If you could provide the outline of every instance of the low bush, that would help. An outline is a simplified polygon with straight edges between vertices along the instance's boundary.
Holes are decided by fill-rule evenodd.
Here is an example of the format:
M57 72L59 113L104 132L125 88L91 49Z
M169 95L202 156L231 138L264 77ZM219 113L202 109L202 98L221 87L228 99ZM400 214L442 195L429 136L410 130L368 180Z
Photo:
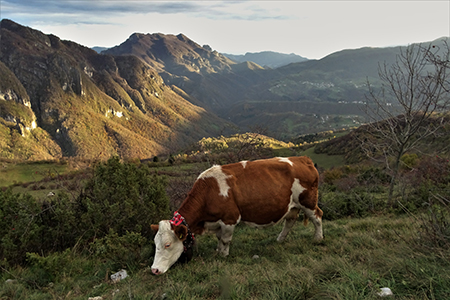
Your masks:
M150 169L144 165L138 167L134 164L126 163L122 164L118 158L111 158L107 163L98 165L95 170L93 178L87 183L83 192L77 200L77 207L80 211L80 220L85 226L83 234L93 239L107 235L111 228L121 236L129 232L137 232L147 237L152 235L150 224L157 222L162 218L166 218L170 216L169 202L165 191L166 181L163 177L152 174Z
M321 175L323 179L323 182L327 184L333 184L335 180L342 178L343 174L342 170L339 168L332 168L332 169L324 171Z
M0 256L9 263L23 262L27 252L36 252L41 248L42 236L46 234L45 229L42 225L40 217L42 210L41 205L36 202L34 198L28 195L14 194L10 188L5 191L0 191L0 239L1 244L0 251Z
M381 169L377 167L370 167L361 172L358 177L358 181L363 185L383 185L388 184L391 180L391 176Z
M139 263L143 263L144 265L148 265L148 261L154 254L154 247L150 246L147 238L143 237L140 233L132 232L128 232L120 237L113 229L104 237L96 240L91 245L94 254L99 258L105 261L109 261L112 266L116 269L127 268L138 265Z
M322 186L319 201L319 205L324 213L323 218L329 220L334 220L351 216L352 217L365 217L378 211L383 210L386 206L385 200L380 195L369 192L359 187L355 188L350 192L342 192L327 188Z
M49 200L41 202L26 194L15 194L8 190L0 192L0 237L2 245L0 252L1 257L5 259L9 265L22 264L26 262L26 252L37 253L44 255L74 247L82 250L87 248L94 241L107 237L111 238L110 233L114 232L120 237L129 235L148 240L153 234L149 225L170 216L169 202L165 191L166 183L164 178L151 173L150 169L144 165L138 166L131 163L121 163L118 158L113 158L104 163L99 164L95 169L93 177L87 182L84 189L78 198L74 199L63 193L58 194Z
M450 198L446 198L441 195L433 194L430 199L427 203L428 208L427 211L427 216L425 219L424 226L421 227L421 236L422 240L426 243L428 247L435 248L450 249Z

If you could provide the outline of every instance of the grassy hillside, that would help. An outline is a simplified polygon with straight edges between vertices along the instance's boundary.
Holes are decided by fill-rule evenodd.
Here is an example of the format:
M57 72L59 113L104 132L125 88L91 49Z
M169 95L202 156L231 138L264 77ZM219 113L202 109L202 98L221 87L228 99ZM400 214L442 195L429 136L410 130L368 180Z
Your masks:
M314 153L314 147L304 151L297 149L295 144L284 142L261 134L245 133L247 134L234 135L226 137L223 136L215 138L204 138L197 143L193 144L188 148L178 154L173 154L171 158L175 164L170 164L167 159L162 156L160 164L169 164L168 169L187 163L184 168L188 169L192 168L196 170L195 163L199 162L222 163L231 163L235 159L250 159L256 155L257 158L263 158L273 156L285 156L306 155L311 157L322 169L326 169L339 166L343 164L343 155L336 155L318 154ZM58 185L57 178L51 178L51 173L55 177L69 173L81 171L88 166L94 164L95 160L92 161L75 159L20 162L13 160L4 160L1 161L0 176L0 187L16 186L15 190L22 192L29 192L35 194L34 186L37 185L45 191L50 191L52 186L54 187ZM302 147L306 147L309 143L304 143ZM311 140L313 142L309 145L314 145L315 141ZM19 186L26 187L22 190ZM55 179L54 183L51 179ZM207 167L207 164L202 167Z
M198 236L193 260L185 265L177 264L162 276L153 276L149 267L153 262L154 247L148 225L168 216L167 212L155 214L153 208L156 202L175 211L199 173L216 161L237 156L237 149L249 141L274 145L274 150L285 150L283 144L259 135L250 134L226 139L205 140L200 144L211 147L208 153L173 156L167 160L161 159L146 163L135 161L121 164L117 159L100 164L87 177L55 178L55 182L77 182L81 184L65 188L52 197L32 198L0 190L1 231L5 256L15 258L0 261L0 299L85 299L92 296L108 299L378 299L381 287L390 287L396 299L446 299L450 297L449 280L450 276L449 193L450 165L445 158L424 156L416 158L413 169L402 169L401 183L397 186L395 195L399 204L395 207L386 207L387 185L389 178L382 168L371 164L340 165L343 159L338 156L316 155L312 147L301 153L311 155L322 169L326 165L335 167L320 171L319 205L324 211L324 242L312 243L313 225L305 227L299 221L283 243L276 243L276 237L281 230L281 224L262 230L256 230L243 225L237 226L230 249L230 257L224 258L217 256L215 235ZM130 275L120 282L112 282L109 276L123 269ZM144 207L149 211L145 218L132 219L143 214L142 195L154 194L158 191ZM26 260L19 263L26 250L25 246L41 251L27 251ZM166 196L162 192L163 183L167 181ZM267 152L246 152L248 156ZM122 228L121 223L127 224L127 232ZM227 147L229 151L216 151Z
M246 101L230 107L229 112L231 116L231 120L246 129L256 126L260 126L267 129L268 134L282 140L290 140L300 134L313 133L317 133L329 130L338 130L359 126L362 120L361 115L361 105L352 103L328 103L309 101Z
M310 157L318 167L318 168L327 170L328 169L336 167L340 167L344 165L344 156L340 155L335 155L321 154L315 153L315 147L311 147L304 151L300 152L301 155L304 155Z
M348 132L347 134L335 139L330 139L317 145L315 152L319 154L338 155L343 155L346 163L358 163L368 158L361 147L362 141L370 139L374 136L373 135L369 126L364 125ZM416 144L409 154L415 154L421 156L427 155L431 156L448 157L450 153L450 148L448 144L449 136L448 132L450 127L449 123L450 117L447 113L443 113L446 119L434 134ZM422 125L426 127L439 121L440 115L432 115ZM371 154L375 157L383 157L383 152Z
M158 277L152 276L149 267L152 257L151 252L140 252L143 266L136 263L120 266L109 260L105 261L80 255L74 250L29 262L30 268L9 270L1 273L0 279L3 283L0 288L0 297L7 299L50 299L54 298L81 299L100 296L104 299L304 299L379 299L380 287L390 287L396 299L445 299L450 297L449 278L450 263L445 257L415 250L418 224L414 217L387 215L360 219L346 219L324 222L326 240L318 244L312 243L312 226L307 227L297 224L283 244L276 243L276 237L282 226L261 230L240 226L236 229L228 258L218 257L215 251L216 242L213 236L197 236L197 253L190 263L183 265L175 265L165 274ZM117 283L111 283L109 276L125 267L129 277ZM51 281L45 278L48 271L57 266L59 271Z
M43 161L39 162L19 163L15 163L4 161L1 164L2 166L0 170L0 186L2 187L9 186L13 184L27 183L41 180L46 177L55 177L59 174L64 174L70 169L67 163L62 163L55 161Z

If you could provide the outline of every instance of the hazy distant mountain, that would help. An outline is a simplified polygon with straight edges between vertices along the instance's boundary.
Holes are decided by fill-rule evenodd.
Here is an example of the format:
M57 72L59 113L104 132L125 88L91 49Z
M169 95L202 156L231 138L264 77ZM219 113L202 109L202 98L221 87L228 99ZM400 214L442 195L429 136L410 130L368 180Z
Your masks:
M296 132L308 133L351 126L358 126L359 122L364 120L362 116L361 103L365 102L368 91L367 79L376 90L381 84L378 74L379 65L387 64L388 66L396 61L397 57L405 47L365 48L346 50L333 53L319 60L309 60L304 62L291 64L266 72L276 72L277 76L272 80L257 83L247 90L245 100L239 101L230 106L228 112L223 112L221 116L229 116L230 120L242 127L257 124L266 124L270 131L271 136L279 138L288 138ZM445 40L449 46L450 38L444 37L431 42L424 42L423 44L433 43L439 47L445 47Z
M135 157L144 158L170 151L197 141L203 137L217 134L225 126L225 122L214 115L191 103L181 96L183 92L167 86L155 70L134 56L123 56L101 55L93 50L70 41L63 41L53 35L47 35L4 18L1 22L0 67L0 157L19 159L46 159L64 156L72 156L95 159L118 155L131 158Z
M236 62L241 63L241 62L250 61L255 63L263 67L276 68L287 65L291 63L296 63L301 62L309 60L308 59L293 53L289 54L285 54L276 52L268 51L262 51L264 52L253 53L249 53L249 52L244 55L222 54L225 56Z
M108 49L108 47L104 47L97 46L90 48L94 50L98 53L102 53L101 52Z

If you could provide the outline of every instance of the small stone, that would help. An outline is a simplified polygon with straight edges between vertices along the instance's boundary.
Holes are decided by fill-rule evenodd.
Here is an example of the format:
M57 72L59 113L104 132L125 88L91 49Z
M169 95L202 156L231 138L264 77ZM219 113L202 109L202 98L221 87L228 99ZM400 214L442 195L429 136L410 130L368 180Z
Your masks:
M393 295L393 294L390 288L384 287L386 288L381 288L381 292L380 292L377 294L381 297L389 296Z
M7 284L12 284L17 282L17 280L12 279L8 279L4 282Z
M122 269L122 270L114 274L113 274L110 276L111 280L115 283L120 281L121 280L122 280L129 276L128 275L126 271L127 270Z

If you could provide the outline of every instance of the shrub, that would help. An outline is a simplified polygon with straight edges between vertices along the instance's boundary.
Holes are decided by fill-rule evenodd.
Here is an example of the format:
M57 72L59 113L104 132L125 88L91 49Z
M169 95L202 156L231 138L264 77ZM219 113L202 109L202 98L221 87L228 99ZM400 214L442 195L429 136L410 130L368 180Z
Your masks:
M421 205L426 208L425 212L420 214L416 214L415 220L418 226L417 234L416 238L411 240L410 244L412 248L428 254L428 253L433 252L442 257L448 257L448 252L450 248L450 196L448 192L438 193L429 191L428 195L429 199Z
M26 281L38 287L43 287L54 281L58 275L67 271L66 266L70 264L72 257L71 253L69 249L57 254L50 255L46 257L42 256L37 253L26 253L27 261L30 267L30 273L25 276Z
M348 177L344 177L336 180L334 182L335 187L336 185L337 190L344 192L350 192L359 185L355 175L349 175Z
M428 243L430 248L437 248L450 249L450 200L440 195L436 194L432 194L427 204L428 205L427 218L420 230L421 232L422 240L426 243Z
M403 193L407 196L403 196L402 202L402 206L411 212L414 212L421 208L427 207L430 197L435 197L432 195L443 195L448 198L448 191L450 179L450 165L447 160L439 157L424 157L417 163L415 168L411 171L403 174L401 178L404 184L403 189Z
M150 224L157 222L162 218L169 217L170 213L168 199L165 190L166 182L165 178L153 174L146 164L139 167L133 164L127 163L122 164L117 157L108 160L105 164L101 164L96 167L93 177L86 185L85 189L78 199L78 207L81 211L80 220L85 230L84 235L93 238L105 237L112 228L120 236L130 232L137 232L148 238L152 235Z
M450 181L450 165L447 159L436 156L437 157L426 157L421 160L420 161L417 166L415 173L417 180L418 181L414 183L420 182L426 179L432 180L435 184L443 183L444 185Z
M113 230L119 237L133 234L147 238L153 236L149 225L170 216L169 203L165 190L165 181L163 177L152 175L150 169L144 165L138 166L131 163L121 163L118 158L113 158L104 163L100 164L95 168L93 177L87 182L84 190L78 198L73 200L65 194L59 194L41 203L29 195L13 194L10 189L0 192L0 237L1 241L0 254L11 265L25 263L27 252L46 255L53 252L62 251L77 245L82 250L95 240L104 238Z
M0 191L0 240L1 244L0 251L0 257L1 257L12 263L23 262L27 252L32 251L39 251L41 244L41 238L45 231L40 223L39 216L41 212L41 207L30 195L13 194L11 189L4 191Z
M150 250L147 242L147 238L143 237L140 233L130 232L120 236L112 229L105 237L96 240L91 246L96 256L102 259L111 261L116 269L122 268L142 262L149 258L154 252L152 246Z
M410 169L414 168L417 164L418 160L418 158L417 154L413 153L414 154L404 154L401 158L400 160L402 164L401 163L402 168L406 169Z
M336 180L340 179L343 175L343 173L341 169L337 168L332 168L332 169L324 171L322 174L323 178L323 182L329 184L333 184L335 180Z
M324 219L333 220L350 216L355 217L364 217L380 209L385 207L385 202L382 197L378 196L359 187L353 189L352 192L340 192L331 190L327 191L321 190L319 204L324 213Z
M375 167L371 167L363 171L358 177L358 182L359 180L360 184L368 185L373 185L386 184L390 182L391 178L388 174L379 168Z

